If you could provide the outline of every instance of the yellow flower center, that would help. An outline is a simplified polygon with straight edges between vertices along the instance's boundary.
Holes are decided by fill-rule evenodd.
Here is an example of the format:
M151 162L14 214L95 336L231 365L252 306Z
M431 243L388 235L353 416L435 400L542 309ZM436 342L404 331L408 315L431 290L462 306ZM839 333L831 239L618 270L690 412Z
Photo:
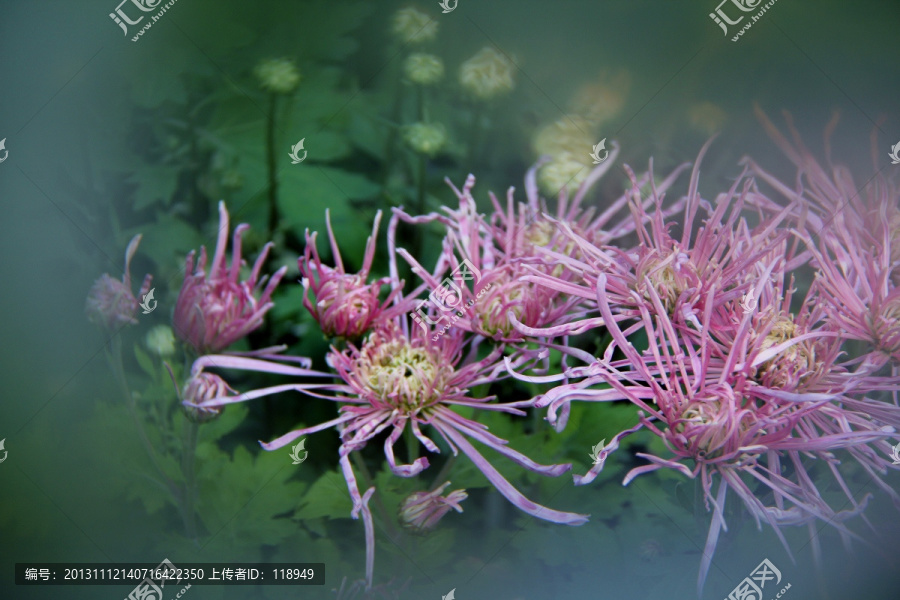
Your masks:
M793 345L758 366L754 377L757 382L768 387L777 388L797 388L804 387L816 379L821 373L823 366L816 356L816 344L809 339ZM762 352L795 338L802 334L791 315L780 315L760 346Z
M452 367L442 361L425 347L413 347L406 339L385 340L380 336L372 336L362 350L359 362L361 379L373 395L404 413L415 412L436 402L442 397L448 382L453 373Z

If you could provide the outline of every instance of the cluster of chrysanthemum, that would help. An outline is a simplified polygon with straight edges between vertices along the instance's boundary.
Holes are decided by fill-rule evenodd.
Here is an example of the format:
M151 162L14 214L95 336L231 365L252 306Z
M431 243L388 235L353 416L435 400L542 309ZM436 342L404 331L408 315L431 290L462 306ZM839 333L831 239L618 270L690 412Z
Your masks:
M350 454L380 442L388 468L399 477L414 477L431 466L427 454L461 451L512 504L529 514L556 523L579 525L588 517L544 507L526 498L475 447L485 445L529 471L557 477L571 468L569 464L541 465L510 447L474 418L463 417L455 407L523 415L526 408L547 409L547 420L560 432L566 426L572 402L630 402L637 408L634 424L602 447L591 470L574 478L577 485L589 484L626 437L643 432L660 437L668 452L662 456L639 454L648 463L629 472L624 483L643 473L669 467L701 482L712 518L698 579L702 586L724 523L724 506L730 489L759 524L809 526L821 520L853 538L843 520L864 510L869 496L858 498L848 480L850 468L870 478L900 505L900 498L884 481L900 422L900 215L898 190L880 179L858 192L845 168L826 173L805 149L793 147L765 120L777 142L799 169L797 189L786 186L751 161L731 188L709 200L699 194L699 156L684 196L670 201L664 197L688 164L657 180L651 171L639 176L626 167L629 189L599 210L583 206L591 187L613 166L617 152L587 175L571 197L564 187L553 210L538 196L537 165L525 176L525 202L517 202L511 187L503 203L491 193L491 215L477 212L472 175L460 189L448 182L459 204L436 213L415 216L394 208L387 231L389 275L371 277L381 214L377 215L359 272L347 273L329 220L328 235L334 267L321 260L316 233L307 232L305 253L299 260L306 308L333 343L326 360L331 372L312 371L310 361L270 348L239 354L222 351L260 325L283 270L276 272L260 295L263 252L245 282L239 278L241 225L235 232L231 268L224 264L228 227L224 206L219 241L209 274L204 250L195 269L192 252L174 316L175 333L201 354L184 389L184 404L195 414L212 415L228 404L291 391L337 404L336 417L262 444L273 451L303 436L334 428L342 440L337 458L354 504L352 516L364 518L367 586L373 581L375 522L368 505L375 487L360 491ZM425 531L466 498L464 489L441 496L446 485L414 494L400 507L403 525ZM121 287L108 277L99 281L87 308L96 320L112 325L132 322L137 303L130 291L127 274ZM431 269L396 243L400 223L421 227L443 226L443 251ZM503 403L493 396L473 397L473 389L511 377L554 386L535 399ZM253 371L300 379L239 393L210 369ZM827 501L820 475L833 478L845 499ZM408 465L397 459L394 448L404 434ZM419 284L409 285L399 278L403 260ZM562 368L551 370L550 349L563 356ZM589 349L581 347L586 332L594 332Z
M241 223L234 232L230 267L225 256L229 233L229 216L224 203L219 202L220 219L215 252L208 270L206 249L202 247L195 265L195 252L191 251L186 258L183 284L178 295L172 317L172 327L158 325L149 330L146 339L147 346L162 357L170 356L175 350L175 336L189 355L196 356L226 349L260 327L267 312L274 306L271 296L287 269L281 268L269 278L260 274L272 244L267 244L259 255L248 277L242 280L241 238L249 226ZM142 236L137 234L130 242L126 251L124 275L121 282L104 273L94 284L87 297L85 311L90 321L104 328L107 333L115 337L123 327L139 323L136 316L140 305L131 288L130 265ZM221 396L232 390L219 376L209 373L201 373L183 383L182 394L188 408L188 416L203 421L219 413L215 407L199 408L202 400ZM138 294L148 300L152 277L147 275ZM153 300L151 310L155 309L157 300Z
M834 525L845 539L855 536L843 521L864 509L869 496L860 497L850 473L872 481L900 505L900 497L883 479L892 464L892 442L900 438L900 352L900 289L900 190L880 178L859 190L844 167L825 172L805 148L793 146L760 114L777 143L800 170L796 189L786 186L748 159L743 177L710 202L699 195L699 163L694 167L687 196L668 204L656 188L645 194L633 174L628 203L637 237L634 246L598 243L564 222L557 223L574 251L541 250L547 264L562 269L558 276L535 269L521 280L580 301L562 325L535 329L516 323L516 331L553 338L570 366L556 377L559 385L535 400L535 406L548 408L548 420L562 429L571 402L629 401L639 408L639 423L612 439L588 474L574 478L578 486L592 482L623 438L643 429L660 438L668 452L661 456L638 454L648 462L626 474L625 485L640 474L667 467L700 480L712 518L697 583L702 589L724 521L723 510L730 489L759 524L769 523L787 547L780 525L806 525L815 547L816 521ZM597 328L610 337L609 343L596 357L559 338ZM829 478L841 492L829 502L825 490ZM757 182L771 185L775 194L764 195ZM522 379L546 382L550 378L521 375Z

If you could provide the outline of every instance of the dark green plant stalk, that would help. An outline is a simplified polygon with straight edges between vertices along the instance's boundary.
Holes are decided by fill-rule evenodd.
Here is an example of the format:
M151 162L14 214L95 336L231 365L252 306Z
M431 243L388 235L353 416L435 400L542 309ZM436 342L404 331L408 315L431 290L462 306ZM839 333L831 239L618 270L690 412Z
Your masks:
M447 477L455 462L457 457L451 454L444 464L441 469L432 481L429 490L433 490L443 483L443 480Z
M406 439L408 459L408 464L413 464L415 460L417 460L419 456L419 442L414 433L411 426L406 428L404 433Z
M184 510L186 517L185 525L188 537L198 543L196 527L196 492L195 459L199 425L195 421L188 419L183 445L182 460L182 471L185 477L184 502Z
M136 427L142 445L156 470L165 484L181 514L186 530L190 533L190 524L194 515L188 516L183 496L177 485L168 476L162 468L155 450L147 436L140 418L137 412L137 407L126 378L123 364L121 339L117 336L111 340L112 351L107 351L107 358L118 384L125 399L127 407Z
M417 186L417 214L422 215L426 213L426 192L427 156L423 154L419 154L418 159ZM427 122L427 109L425 105L425 96L423 86L417 86L417 99L418 117L421 122ZM420 257L424 250L424 232L417 228L416 243L417 253Z
M270 239L274 236L278 223L277 193L278 195L277 165L275 156L276 150L276 133L275 129L276 119L277 97L276 93L270 93L269 109L266 121L266 157L268 176L268 230Z

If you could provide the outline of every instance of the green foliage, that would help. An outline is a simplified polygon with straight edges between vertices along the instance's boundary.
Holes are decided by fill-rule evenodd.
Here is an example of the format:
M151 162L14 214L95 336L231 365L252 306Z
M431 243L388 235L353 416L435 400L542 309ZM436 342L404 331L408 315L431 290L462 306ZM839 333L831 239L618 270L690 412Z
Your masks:
M269 453L260 451L254 455L242 446L237 447L231 457L211 443L198 445L197 451L199 492L198 512L206 529L215 541L213 547L225 557L233 544L245 549L270 545L277 545L295 533L289 517L307 488L306 484L289 480L295 472L291 463L283 453Z
M348 517L353 507L349 495L346 482L339 471L332 471L324 474L310 486L309 492L301 500L296 515L297 519L314 519L325 517L332 519Z

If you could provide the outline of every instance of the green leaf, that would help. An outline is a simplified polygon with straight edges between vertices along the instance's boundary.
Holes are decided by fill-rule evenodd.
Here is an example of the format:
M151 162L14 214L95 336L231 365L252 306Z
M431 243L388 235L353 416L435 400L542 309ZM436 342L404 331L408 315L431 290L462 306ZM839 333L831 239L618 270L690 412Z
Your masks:
M158 264L165 264L175 260L178 265L182 263L186 254L191 250L215 240L206 240L198 233L196 229L186 222L170 215L160 213L154 222L126 231L125 235L143 234L140 250L143 254L153 257Z
M134 349L135 356L138 363L142 370L149 375L151 379L155 381L157 378L157 370L151 358L141 349L139 345L135 344Z
M199 431L199 436L202 441L210 441L217 440L232 432L244 422L249 412L249 407L242 404L233 404L225 407L221 415L217 418L201 425Z
M177 185L180 168L171 166L155 166L145 165L135 171L130 179L131 183L137 184L137 188L134 194L133 210L141 210L158 203L165 206L169 205Z
M325 236L325 210L330 209L332 223L342 256L356 264L361 264L364 253L366 240L371 230L371 223L359 218L350 204L350 200L369 199L377 196L380 192L380 186L362 176L339 169L311 164L302 163L294 168L283 172L278 201L283 226L300 231L308 228L312 231L320 231Z
M197 455L197 480L199 484L198 512L207 530L217 536L215 546L225 554L232 543L227 540L239 541L242 548L278 544L295 531L295 526L290 523L289 517L306 487L304 483L288 481L296 473L283 453L261 452L255 456L242 446L237 447L231 460L212 443L199 444Z
M303 497L300 507L296 514L297 518L304 519L313 519L321 517L327 517L331 519L349 517L353 507L348 491L346 482L340 472L333 471L324 474L314 483Z

